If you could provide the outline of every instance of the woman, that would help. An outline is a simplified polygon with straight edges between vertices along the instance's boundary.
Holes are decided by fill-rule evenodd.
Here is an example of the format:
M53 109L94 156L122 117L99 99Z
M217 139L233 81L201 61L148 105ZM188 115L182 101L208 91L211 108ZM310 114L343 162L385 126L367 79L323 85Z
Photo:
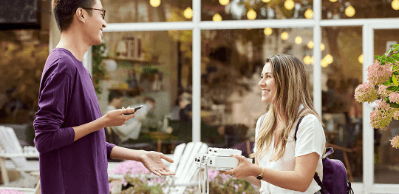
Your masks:
M268 111L258 119L256 127L256 132L254 153L250 156L256 160L256 164L252 164L242 156L232 156L239 159L239 165L231 170L225 171L224 174L231 174L238 178L245 178L253 184L261 187L259 191L263 194L270 193L282 193L286 194L303 193L310 194L319 193L320 188L313 178L316 171L322 180L323 175L322 156L325 149L325 145L326 141L320 118L314 109L312 103L305 71L303 64L297 58L287 55L277 55L267 59L261 74L261 79L258 84L262 90L261 100L269 105ZM294 136L297 123L302 116L305 116L300 123L295 142Z

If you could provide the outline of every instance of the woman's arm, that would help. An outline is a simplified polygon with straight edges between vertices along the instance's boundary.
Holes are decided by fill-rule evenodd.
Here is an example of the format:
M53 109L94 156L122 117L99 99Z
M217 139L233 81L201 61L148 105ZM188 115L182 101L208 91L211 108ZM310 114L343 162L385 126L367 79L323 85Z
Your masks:
M319 158L319 155L314 152L306 155L295 157L295 167L294 171L280 171L267 168L264 168L263 176L263 180L269 183L279 187L287 189L296 191L305 192L309 187L313 179L316 169ZM232 157L235 157L239 159L239 165L233 169L234 175L237 178L249 177L251 176L255 177L259 175L262 169L260 166L253 164L248 161L242 156L236 156L236 155ZM225 171L225 174L232 174L232 170L227 170L229 171Z
M246 180L252 184L258 187L261 187L261 181L256 178L257 175L253 176L244 177L245 179ZM258 160L255 160L255 163L258 167L259 165Z

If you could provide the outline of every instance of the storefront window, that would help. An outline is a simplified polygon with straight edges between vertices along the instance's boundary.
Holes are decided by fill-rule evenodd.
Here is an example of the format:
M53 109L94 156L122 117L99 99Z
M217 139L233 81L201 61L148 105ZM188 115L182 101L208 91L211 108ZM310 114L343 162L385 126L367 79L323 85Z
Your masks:
M204 30L201 34L202 51L201 57L201 141L207 142L211 145L218 147L225 147L242 149L245 156L253 147L255 132L255 125L257 120L266 110L266 104L261 101L261 91L258 85L260 78L260 74L265 62L266 58L279 54L287 54L292 55L303 61L307 72L309 83L313 86L313 64L310 60L312 52L312 48L308 48L307 44L313 40L313 30L310 28L295 29L297 28L275 29L249 29L227 30Z
M107 23L132 23L155 22L164 22L187 21L191 21L193 16L192 0L181 0L177 1L171 0L146 0L124 1L102 0L103 7L107 10L106 19Z
M100 83L100 93L98 95L101 109L104 115L110 109L109 105L119 108L124 107L150 104L150 109L143 108L139 110L134 120L137 125L127 123L124 130L129 131L130 134L124 135L121 133L122 129L112 127L108 129L109 141L125 147L162 151L164 153L169 153L173 150L177 143L191 141L191 124L181 123L179 115L184 106L178 106L183 93L191 96L192 76L192 35L191 31L156 31L154 32L110 32L104 34L105 57L101 64L105 69L105 75ZM114 103L111 98L114 96L122 96L122 103ZM179 136L179 131L187 132L189 137L188 139ZM97 75L94 71L93 77Z
M246 0L221 0L217 1L211 0L202 0L201 3L202 17L202 21L242 20L269 19L309 19L313 18L313 0L305 1L281 0L244 1Z
M395 18L399 17L399 1L395 0L373 0L365 2L366 1L354 1L332 0L322 0L322 19L354 19L377 18Z
M362 104L358 102L354 99L354 92L356 88L362 81L362 66L363 62L362 51L362 27L324 27L322 30L322 58L321 62L322 70L322 116L325 127L325 132L328 144L328 147L333 147L334 151L332 158L341 160L344 164L348 172L349 177L352 182L362 182L363 174L363 165L362 133L363 129L362 124Z
M399 167L398 163L399 161L399 150L392 147L390 140L395 136L399 134L399 121L393 120L389 125L383 129L379 130L374 130L375 143L374 152L374 169L375 183L395 184L399 183L398 177ZM374 30L374 55L382 56L393 45L398 43L399 39L399 29L385 29L383 30Z

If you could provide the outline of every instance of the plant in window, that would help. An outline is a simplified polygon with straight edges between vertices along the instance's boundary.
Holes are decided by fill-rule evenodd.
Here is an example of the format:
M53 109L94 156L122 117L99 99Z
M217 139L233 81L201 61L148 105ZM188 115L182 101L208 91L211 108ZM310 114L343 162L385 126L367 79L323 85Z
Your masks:
M362 102L376 103L375 109L370 114L370 123L374 128L383 129L393 120L391 119L399 120L399 86L398 82L399 74L399 44L396 44L382 56L375 56L376 60L367 70L368 71L367 78L368 81L358 86L355 92L355 97L357 101ZM397 149L399 148L399 136L395 136L391 141L392 146Z

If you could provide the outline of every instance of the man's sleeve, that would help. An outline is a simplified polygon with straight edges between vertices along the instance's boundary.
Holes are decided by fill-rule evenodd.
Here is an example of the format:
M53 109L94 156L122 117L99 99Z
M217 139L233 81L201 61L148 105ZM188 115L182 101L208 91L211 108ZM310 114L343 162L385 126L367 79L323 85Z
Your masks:
M63 124L72 91L73 81L71 76L66 72L59 72L55 69L53 70L48 70L49 75L43 77L41 89L39 93L38 110L34 121L35 137L34 141L37 149L40 153L48 152L73 143L75 136L74 129L71 127L60 128Z

